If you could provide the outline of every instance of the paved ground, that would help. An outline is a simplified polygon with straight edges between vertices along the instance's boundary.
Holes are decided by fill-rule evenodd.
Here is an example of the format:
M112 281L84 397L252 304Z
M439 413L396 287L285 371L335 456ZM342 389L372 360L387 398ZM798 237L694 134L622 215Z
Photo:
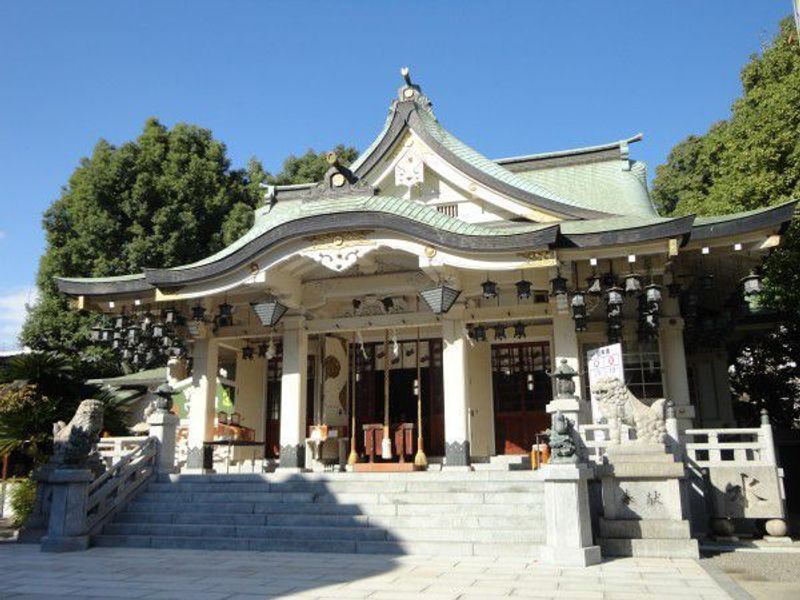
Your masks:
M721 554L704 560L709 561L728 575L757 600L800 600L800 552L781 552L777 550L768 552L740 551Z
M38 545L0 544L0 598L19 600L114 598L217 600L259 600L264 598L406 600L492 600L499 597L616 600L721 600L733 597L725 591L727 577L712 576L693 560L645 559L621 559L584 569L553 568L518 558L434 558L418 556L395 557L352 555L271 553L108 548L94 549L82 553L56 554L40 553Z

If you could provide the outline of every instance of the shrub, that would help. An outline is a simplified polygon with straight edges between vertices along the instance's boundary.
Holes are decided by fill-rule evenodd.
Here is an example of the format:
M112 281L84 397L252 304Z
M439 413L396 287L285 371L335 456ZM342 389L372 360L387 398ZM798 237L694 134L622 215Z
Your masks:
M21 527L27 520L33 511L36 498L36 482L32 479L28 478L9 480L10 486L10 505L14 515L12 522L13 527Z

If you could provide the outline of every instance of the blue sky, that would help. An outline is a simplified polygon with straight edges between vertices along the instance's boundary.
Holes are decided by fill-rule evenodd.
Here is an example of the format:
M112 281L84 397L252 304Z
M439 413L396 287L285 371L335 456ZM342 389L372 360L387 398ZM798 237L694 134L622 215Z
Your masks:
M791 0L673 0L669 2L573 1L380 1L358 2L58 1L4 0L0 7L0 348L11 346L33 286L38 259L44 247L40 218L82 157L88 155L100 137L119 144L136 136L149 115L171 125L182 120L208 127L227 145L235 167L257 155L269 170L277 171L285 155L344 142L363 149L378 132L400 80L398 69L406 64L433 102L439 119L448 129L487 156L497 157L602 143L643 131L646 139L632 147L632 156L648 162L652 173L676 142L726 116L740 89L738 74L743 63L774 35L780 18L791 13Z

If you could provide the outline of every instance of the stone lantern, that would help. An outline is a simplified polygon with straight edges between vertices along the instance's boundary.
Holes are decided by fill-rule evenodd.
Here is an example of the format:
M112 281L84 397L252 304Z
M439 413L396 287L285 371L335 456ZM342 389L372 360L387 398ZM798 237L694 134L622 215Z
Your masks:
M556 399L560 400L567 399L575 399L576 386L574 380L577 373L568 363L566 359L562 358L558 367L550 373L550 377L555 379Z

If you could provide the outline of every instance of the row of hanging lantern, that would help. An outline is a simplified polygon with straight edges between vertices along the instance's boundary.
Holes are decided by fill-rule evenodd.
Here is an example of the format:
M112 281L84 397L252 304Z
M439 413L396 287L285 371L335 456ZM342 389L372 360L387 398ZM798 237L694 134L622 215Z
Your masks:
M91 328L90 338L93 342L109 346L121 362L127 363L136 368L145 368L162 364L168 358L185 356L186 348L181 338L177 335L176 328L183 324L183 319L174 308L167 308L156 315L148 310L138 313L116 315L109 318L105 317L97 324Z
M280 320L288 310L288 307L280 302L274 295L268 294L263 300L256 302L252 302L250 305L253 311L264 326L274 327ZM196 323L205 322L212 322L216 328L223 327L228 327L234 324L233 317L234 307L226 301L217 306L217 314L210 318L206 316L207 309L201 304L197 304L191 308L191 320Z
M277 354L277 349L274 340L270 337L268 341L265 340L255 344L248 340L242 350L242 356L243 360L253 360L257 357L269 360L273 359Z
M491 325L487 325L479 323L471 325L467 329L468 338L476 342L483 342L487 340L487 332L490 328L493 332L493 337L495 341L502 341L507 339L507 331L510 327L513 331L513 339L523 339L527 336L525 323L519 321L513 324L499 323Z
M606 330L609 343L622 341L624 321L624 306L626 297L637 299L638 331L639 339L652 339L658 335L659 315L662 299L661 286L653 282L643 287L641 276L632 271L623 277L622 288L613 273L599 275L595 272L587 280L587 290L577 290L570 295L567 286L567 280L558 273L551 281L551 292L560 308L568 304L577 332L587 331L588 311L587 296L601 297L605 300L606 314Z

